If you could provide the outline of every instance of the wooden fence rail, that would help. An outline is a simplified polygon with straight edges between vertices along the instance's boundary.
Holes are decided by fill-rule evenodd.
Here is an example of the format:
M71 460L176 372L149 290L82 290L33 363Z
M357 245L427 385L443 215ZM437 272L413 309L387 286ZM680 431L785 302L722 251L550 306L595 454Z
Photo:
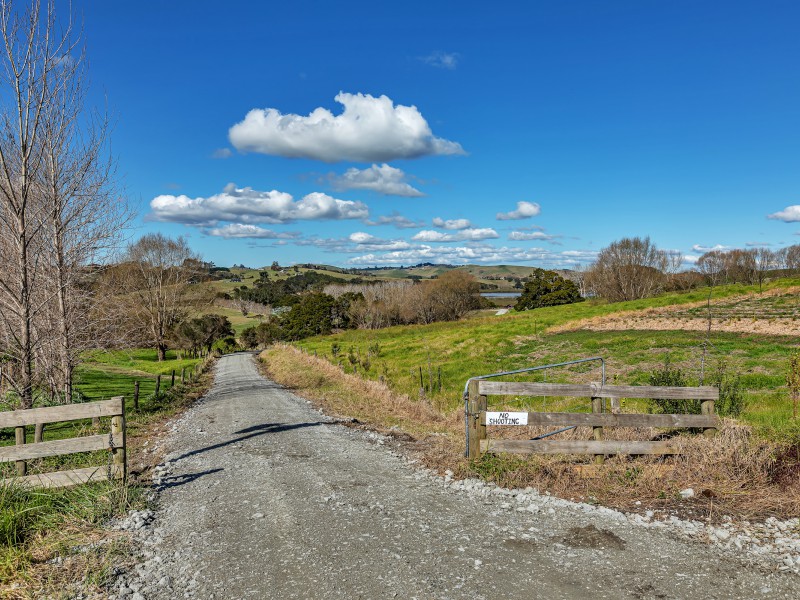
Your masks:
M110 451L111 455L108 465L17 477L10 480L18 484L33 487L60 487L109 479L124 479L127 473L125 408L124 397L116 397L105 401L4 412L0 412L0 428L15 427L17 434L17 446L0 447L0 463L16 462L19 474L25 472L25 460L92 451ZM28 444L24 443L25 426L111 416L110 433Z
M677 444L669 441L629 441L603 440L603 427L656 428L698 428L710 435L714 434L720 422L715 413L715 402L719 396L719 388L708 386L696 387L641 386L586 384L562 384L493 381L474 379L468 383L467 419L468 455L473 459L485 452L506 452L526 454L540 453L551 454L593 454L597 463L603 461L605 455L620 454L673 454L678 452ZM487 396L510 395L540 397L584 397L591 400L592 413L538 412L517 412L489 413ZM556 440L542 439L522 440L488 439L486 425L504 425L592 427L592 440ZM691 400L701 401L701 414L623 414L615 412L605 412L605 400L610 399L613 406L618 406L618 400L623 398L642 399Z

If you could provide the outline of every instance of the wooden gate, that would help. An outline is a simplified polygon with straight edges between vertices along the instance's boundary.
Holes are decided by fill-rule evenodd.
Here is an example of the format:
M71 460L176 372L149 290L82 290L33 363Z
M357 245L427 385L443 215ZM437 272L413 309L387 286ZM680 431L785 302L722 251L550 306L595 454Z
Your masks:
M649 441L633 441L603 440L604 427L653 428L701 428L706 435L714 435L719 423L714 407L719 395L718 388L709 386L695 387L631 386L591 384L560 384L496 381L473 379L468 383L467 422L467 436L468 456L475 459L483 452L495 452L565 454L593 454L596 462L602 462L604 455L625 454L677 454L677 446L669 440ZM488 397L504 395L543 397L574 397L591 399L591 413L544 412L488 412ZM561 440L539 439L523 440L487 439L487 424L572 427L585 426L593 428L592 440ZM610 399L614 408L622 398L643 399L692 400L701 402L701 414L624 414L606 411L605 400Z
M124 479L126 475L126 442L125 405L123 397L116 397L111 400L23 410L0 412L0 428L16 427L18 444L14 446L0 447L0 462L17 462L18 471L25 472L25 460L92 451L110 451L112 455L107 465L10 478L13 483L35 487L63 487L82 483L112 479ZM24 444L25 426L94 418L111 417L109 433L28 444Z

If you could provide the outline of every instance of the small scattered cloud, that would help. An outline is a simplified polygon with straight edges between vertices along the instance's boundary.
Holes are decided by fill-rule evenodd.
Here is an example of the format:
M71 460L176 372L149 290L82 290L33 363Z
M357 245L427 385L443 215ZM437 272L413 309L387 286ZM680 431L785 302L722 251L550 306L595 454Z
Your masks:
M184 195L159 195L150 202L151 212L147 219L153 221L170 222L207 227L214 227L225 221L243 224L277 223L288 223L300 220L325 220L364 219L368 217L368 207L360 202L341 200L319 192L310 193L296 202L290 194L275 190L269 191L258 191L249 187L238 188L233 184L227 184L222 193L207 197L190 198Z
M800 222L800 205L791 205L782 210L767 216L768 219L778 220L789 223L790 222Z
M285 240L298 238L301 234L298 232L278 232L252 225L234 223L216 228L207 229L205 233L212 236L228 239L281 239Z
M229 148L218 148L212 153L211 157L215 159L226 159L231 157L233 153Z
M692 246L692 251L701 253L705 253L713 251L724 251L729 249L731 247L719 244L712 246L704 246L700 244L696 244Z
M397 240L388 240L380 238L364 232L354 232L348 236L349 241L359 244L388 245L394 244Z
M504 213L497 213L495 217L499 220L517 220L529 218L537 216L541 213L541 209L540 204L523 201L517 202L516 210Z
M365 220L363 224L370 226L390 225L400 229L415 229L426 226L424 221L414 221L402 215L395 211L391 215L385 216L381 216L373 220Z
M422 262L457 264L475 263L494 264L502 264L534 261L538 264L554 268L570 268L590 262L596 258L597 252L583 250L556 252L541 248L496 247L486 244L474 244L466 246L434 246L422 244L405 250L378 253L374 252L355 257L347 261L351 265L386 265L411 264Z
M357 246L350 251L358 251L356 252L375 250L385 250L385 251L406 249L411 247L411 244L404 240L390 239L385 239L376 237L364 232L355 232L348 237L349 241L355 243Z
M764 248L772 246L772 243L768 242L749 241L744 243L746 247L755 248Z
M385 164L380 165L374 164L370 167L364 169L350 168L343 174L339 176L333 174L329 175L329 180L333 188L338 191L354 189L362 189L374 191L381 194L405 197L424 197L423 193L409 184L407 180L407 175L401 169Z
M430 66L450 70L454 70L458 65L460 58L460 54L453 52L434 51L428 55L419 58L419 60Z
M480 241L499 237L496 231L491 228L467 228L454 233L447 233L431 230L424 230L419 232L412 237L414 241L439 243L448 242L473 241Z
M299 246L311 246L323 249L327 252L336 253L354 253L379 251L383 252L403 250L410 248L411 244L404 240L380 238L364 232L354 232L346 238L321 238L314 236L292 242Z
M177 190L181 188L182 187L179 183L175 182L168 182L163 186L167 189L173 190Z
M461 230L473 227L471 223L468 219L463 218L459 219L445 220L439 217L435 217L432 222L434 227L450 230Z
M519 230L509 232L508 239L512 241L553 241L561 236L558 235L548 234L540 230L538 231L524 231Z
M700 257L700 256L688 254L687 255L683 255L683 263L687 264L688 265L693 265L697 263Z
M462 155L466 153L458 143L434 136L428 123L415 106L395 105L391 99L384 95L377 97L367 94L353 94L341 92L334 99L345 108L337 116L326 108L318 107L307 116L284 114L274 108L254 109L248 112L244 119L229 129L229 141L240 152L255 152L292 158L304 158L325 161L386 162L391 160L416 158L433 155Z

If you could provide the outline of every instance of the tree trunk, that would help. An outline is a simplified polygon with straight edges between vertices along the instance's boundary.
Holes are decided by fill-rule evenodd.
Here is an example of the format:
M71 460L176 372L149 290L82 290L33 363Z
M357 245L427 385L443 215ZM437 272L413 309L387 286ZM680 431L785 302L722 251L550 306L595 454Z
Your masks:
M20 384L21 408L26 410L33 407L33 364L31 291L29 287L28 245L29 241L24 212L23 211L18 222L19 227L18 234L19 251L18 258L18 267L20 271L20 327L21 331L20 340L21 379Z

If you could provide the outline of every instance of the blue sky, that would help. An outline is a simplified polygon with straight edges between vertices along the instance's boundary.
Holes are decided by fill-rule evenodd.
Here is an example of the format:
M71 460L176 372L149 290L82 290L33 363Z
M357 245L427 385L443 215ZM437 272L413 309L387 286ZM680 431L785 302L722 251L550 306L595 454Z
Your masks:
M135 236L153 230L186 237L205 258L221 265L314 262L358 266L422 263L509 263L563 268L591 260L596 251L621 236L649 236L662 248L681 250L690 260L705 248L770 244L773 248L800 242L800 35L800 4L793 2L606 1L602 2L208 2L78 1L72 7L83 19L95 104L108 104L116 117L113 145L125 189L138 213Z

